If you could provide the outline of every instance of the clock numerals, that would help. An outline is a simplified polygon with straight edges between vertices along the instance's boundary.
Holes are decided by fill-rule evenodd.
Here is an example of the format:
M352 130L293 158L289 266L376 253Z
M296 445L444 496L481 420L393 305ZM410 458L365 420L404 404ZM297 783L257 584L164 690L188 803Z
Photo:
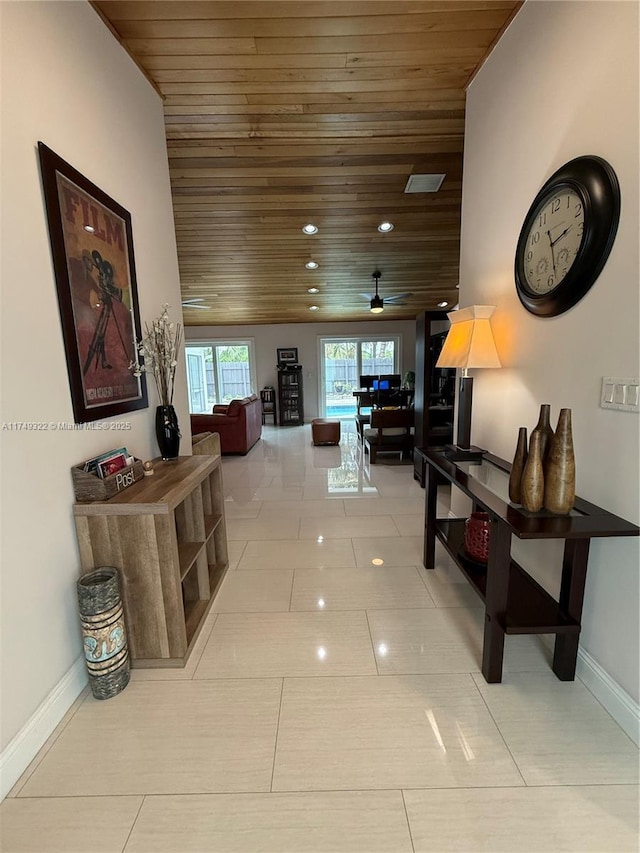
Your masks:
M584 212L582 200L573 189L561 193L555 192L549 195L539 206L527 238L525 261L525 279L532 292L538 295L544 295L555 289L567 275L579 251L584 227Z

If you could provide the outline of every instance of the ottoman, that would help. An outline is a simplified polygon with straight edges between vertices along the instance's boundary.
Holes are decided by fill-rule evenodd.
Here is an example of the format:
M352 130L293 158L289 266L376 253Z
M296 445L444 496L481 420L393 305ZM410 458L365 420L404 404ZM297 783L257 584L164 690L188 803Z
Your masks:
M321 445L337 445L340 441L340 420L317 418L312 420L311 424L312 432L312 441L314 446Z

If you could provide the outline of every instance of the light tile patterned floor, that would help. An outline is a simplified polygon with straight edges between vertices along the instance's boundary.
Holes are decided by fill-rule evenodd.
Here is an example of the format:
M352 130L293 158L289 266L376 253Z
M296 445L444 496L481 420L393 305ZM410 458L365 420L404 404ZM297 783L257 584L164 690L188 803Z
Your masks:
M185 670L134 670L129 688L106 703L82 698L0 808L2 853L370 853L598 851L638 851L638 750L580 682L560 683L551 672L549 648L541 637L507 637L503 684L487 685L480 673L483 614L481 601L440 550L435 571L427 574L421 561L424 494L412 478L412 467L392 460L363 468L350 422L343 422L341 447L312 448L309 426L284 429L265 426L262 441L245 457L225 457L223 466L230 545L230 570Z

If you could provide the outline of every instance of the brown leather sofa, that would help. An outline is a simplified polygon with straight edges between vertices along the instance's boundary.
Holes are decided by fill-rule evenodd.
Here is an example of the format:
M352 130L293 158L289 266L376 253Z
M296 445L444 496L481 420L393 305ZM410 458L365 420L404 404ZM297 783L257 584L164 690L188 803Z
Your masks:
M222 454L246 454L256 443L260 439L262 430L262 408L260 398L254 394L249 397L232 401L227 405L214 405L212 414L191 414L191 427L192 435L207 432L219 433Z

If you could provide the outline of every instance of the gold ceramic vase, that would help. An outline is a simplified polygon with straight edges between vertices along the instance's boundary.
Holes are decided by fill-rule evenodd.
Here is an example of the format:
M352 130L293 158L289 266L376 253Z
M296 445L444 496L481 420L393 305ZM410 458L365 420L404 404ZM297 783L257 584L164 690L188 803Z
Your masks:
M572 435L571 409L561 409L555 434L550 446L550 450L545 469L544 506L548 511L558 514L568 515L574 504L575 498L575 462Z
M531 434L540 433L541 437L541 454L543 469L548 458L550 447L554 434L553 430L550 424L550 404L542 404L540 407L539 419Z
M534 430L531 435L528 455L521 482L521 504L527 511L536 512L542 508L544 496L544 478L542 460L542 434Z

